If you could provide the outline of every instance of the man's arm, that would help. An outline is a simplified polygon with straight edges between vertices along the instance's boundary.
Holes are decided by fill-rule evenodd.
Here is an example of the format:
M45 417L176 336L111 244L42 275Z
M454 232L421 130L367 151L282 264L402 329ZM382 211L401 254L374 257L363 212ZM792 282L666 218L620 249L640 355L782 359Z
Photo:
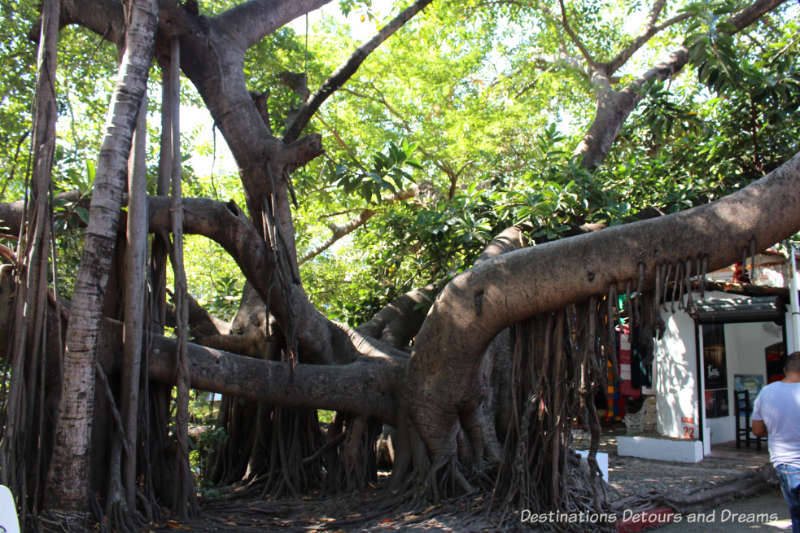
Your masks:
M751 420L751 430L754 435L758 437L767 437L767 430L766 426L762 420Z

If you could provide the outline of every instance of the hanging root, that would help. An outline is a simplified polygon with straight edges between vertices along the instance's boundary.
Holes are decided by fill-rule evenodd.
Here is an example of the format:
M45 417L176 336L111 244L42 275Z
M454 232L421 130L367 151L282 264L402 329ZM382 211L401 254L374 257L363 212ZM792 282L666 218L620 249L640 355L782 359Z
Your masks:
M497 471L489 509L501 511L501 522L513 520L513 512L528 508L532 513L563 512L601 512L608 507L595 456L599 445L600 427L593 396L604 384L609 371L608 360L613 354L616 290L611 287L604 307L595 299L545 317L536 317L513 327L514 344L511 385L512 414L505 437L502 461ZM570 448L572 440L572 427L577 421L591 434L588 467L582 466L579 458ZM602 308L607 327L598 326L600 312ZM555 524L557 530L570 530L570 524ZM604 349L598 349L598 336L603 338Z
M608 331L607 344L607 350L608 358L611 363L612 374L615 386L619 381L619 370L616 352L616 333L615 328L617 313L617 309L616 305L617 299L617 290L615 285L611 285L608 292L607 307L607 327Z
M653 297L654 312L658 314L658 309L659 310L662 292L662 287L664 271L664 265L658 264L656 266L656 270L655 283Z
M665 265L664 279L662 289L662 298L661 305L662 303L662 308L665 312L667 309L666 304L668 296L669 289L669 285L672 273L672 264Z
M701 259L701 266L700 271L701 281L700 285L701 289L700 291L701 295L701 299L705 299L705 293L707 272L708 266L708 255L703 255Z
M624 307L628 312L632 322L636 322L635 315L635 307L632 302L633 302L633 297L631 293L631 281L627 280L625 284L625 298Z
M675 314L675 305L676 299L678 302L678 309L682 309L682 301L680 298L680 289L683 283L682 274L682 263L678 261L675 265L675 269L674 276L672 292L671 308L671 312Z
M638 262L638 274L636 292L636 304L633 306L634 308L633 324L637 324L641 322L642 318L641 315L642 311L642 307L641 305L646 272L646 265L642 262Z
M445 457L434 462L425 480L424 486L426 490L423 492L428 492L432 495L433 501L439 501L444 497L456 494L460 494L467 495L472 493L476 490L467 480L462 471L459 463L455 458Z
M262 497L298 496L322 486L324 479L322 474L325 457L324 453L314 458L315 453L324 445L323 437L320 431L316 410L312 409L286 408L270 406L269 428L264 428L263 433L266 437L264 454L266 454L265 472L253 477L252 484L262 485Z
M692 285L691 281L692 267L692 260L688 258L685 262L685 291L686 303L685 307L688 313L694 308L692 297Z

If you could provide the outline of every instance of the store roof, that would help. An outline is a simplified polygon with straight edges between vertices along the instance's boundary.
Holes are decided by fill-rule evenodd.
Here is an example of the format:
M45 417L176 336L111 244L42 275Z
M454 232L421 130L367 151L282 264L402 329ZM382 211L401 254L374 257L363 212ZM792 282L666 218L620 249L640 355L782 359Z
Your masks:
M743 298L708 298L694 302L694 307L690 314L696 321L708 323L777 321L783 320L785 309L784 301L779 295L758 296Z

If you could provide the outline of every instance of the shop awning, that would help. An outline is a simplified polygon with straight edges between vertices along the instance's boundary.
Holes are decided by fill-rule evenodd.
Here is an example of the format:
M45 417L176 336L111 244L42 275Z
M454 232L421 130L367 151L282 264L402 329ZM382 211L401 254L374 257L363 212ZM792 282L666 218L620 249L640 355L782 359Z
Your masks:
M785 311L785 304L780 296L759 296L743 298L708 298L694 302L694 308L690 314L695 320L705 323L754 322L776 321L780 322L784 319Z

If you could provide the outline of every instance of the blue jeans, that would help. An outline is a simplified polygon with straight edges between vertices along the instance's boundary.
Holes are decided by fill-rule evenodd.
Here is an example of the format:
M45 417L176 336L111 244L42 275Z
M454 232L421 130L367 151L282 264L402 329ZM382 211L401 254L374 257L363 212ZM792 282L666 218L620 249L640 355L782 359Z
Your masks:
M800 468L793 466L782 464L775 467L782 491L789 508L792 522L792 533L800 533Z

